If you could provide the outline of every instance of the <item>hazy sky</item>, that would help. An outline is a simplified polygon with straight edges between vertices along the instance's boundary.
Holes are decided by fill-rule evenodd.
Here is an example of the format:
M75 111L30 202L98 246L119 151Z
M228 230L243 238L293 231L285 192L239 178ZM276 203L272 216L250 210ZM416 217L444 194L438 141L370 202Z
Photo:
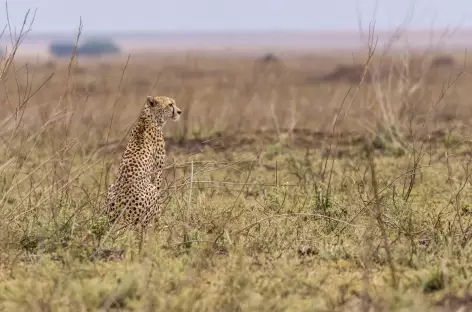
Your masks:
M360 14L364 27L375 18L377 30L399 26L410 13L414 14L407 25L412 28L451 27L472 27L472 0L287 0L129 0L8 0L10 16L13 24L19 27L27 9L37 9L36 19L33 28L35 32L76 32L80 17L82 17L85 33L100 32L172 31L223 31L280 30L343 30L347 29L358 30L358 18ZM6 25L5 5L0 10L0 24ZM378 6L375 11L376 2Z

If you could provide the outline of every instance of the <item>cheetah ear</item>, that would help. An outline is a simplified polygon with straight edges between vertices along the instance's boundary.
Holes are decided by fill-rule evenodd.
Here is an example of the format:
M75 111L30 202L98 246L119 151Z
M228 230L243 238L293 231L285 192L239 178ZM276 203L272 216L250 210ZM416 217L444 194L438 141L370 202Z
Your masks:
M154 107L156 104L156 100L155 98L151 96L147 96L147 102L151 105L149 106Z

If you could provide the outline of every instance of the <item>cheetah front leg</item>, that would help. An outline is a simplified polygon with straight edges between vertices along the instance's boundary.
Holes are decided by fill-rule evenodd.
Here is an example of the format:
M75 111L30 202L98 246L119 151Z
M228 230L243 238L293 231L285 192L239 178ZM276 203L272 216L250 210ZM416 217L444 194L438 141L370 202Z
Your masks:
M143 191L143 201L142 210L140 211L140 215L139 220L136 224L136 228L135 229L138 235L139 242L141 247L140 248L141 250L145 238L149 232L150 225L154 226L159 217L160 213L160 205L159 200L160 196L158 191L153 184L148 184Z
M153 157L154 157L154 167L151 176L151 182L156 188L159 192L161 190L162 178L162 171L164 159L163 160L164 155L157 153L155 153Z

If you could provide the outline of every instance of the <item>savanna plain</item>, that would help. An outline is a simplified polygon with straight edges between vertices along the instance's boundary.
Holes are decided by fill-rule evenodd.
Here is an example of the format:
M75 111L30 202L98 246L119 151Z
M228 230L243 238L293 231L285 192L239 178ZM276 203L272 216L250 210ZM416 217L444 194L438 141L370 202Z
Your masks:
M389 53L373 49L351 53L274 54L247 56L215 54L148 54L96 59L49 60L3 59L0 92L0 305L2 311L421 311L455 311L462 307L472 309L472 196L470 184L472 98L470 66L465 52ZM179 122L168 121L164 129L167 151L163 213L159 223L146 235L141 249L134 233L114 234L100 212L107 186L113 182L129 131L148 95L167 95L175 98L183 113Z

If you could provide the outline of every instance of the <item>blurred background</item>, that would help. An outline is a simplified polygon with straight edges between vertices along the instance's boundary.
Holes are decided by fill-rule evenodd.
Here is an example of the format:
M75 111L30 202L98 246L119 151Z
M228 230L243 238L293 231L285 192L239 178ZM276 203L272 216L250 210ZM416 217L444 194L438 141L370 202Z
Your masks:
M408 29L408 34L403 34L401 44L411 47L423 47L437 44L439 40L455 47L469 47L472 41L472 2L465 0L421 0L417 1L407 0L390 1L378 0L336 0L330 1L308 0L267 0L249 1L208 0L194 1L181 0L165 1L137 0L132 2L107 0L95 1L90 0L76 1L54 0L11 0L7 2L10 23L18 32L27 10L31 10L28 22L34 17L34 25L30 33L23 43L19 53L24 54L44 55L50 51L50 45L59 41L73 42L81 19L83 24L83 40L98 37L113 41L123 52L185 50L206 50L232 52L244 52L279 49L296 51L358 48L366 43L360 32L368 32L369 24L374 24L380 42L385 43L396 28ZM0 9L0 19L3 28L7 23L7 8ZM444 31L450 32L444 39ZM10 38L3 38L3 44Z
M472 2L455 0L382 1L378 0L334 1L300 0L220 1L214 0L190 1L110 1L12 0L4 3L0 16L4 28L0 41L0 51L7 59L14 55L16 66L27 66L14 74L25 79L23 89L29 89L29 76L34 69L37 79L50 77L29 101L27 116L36 116L38 110L48 111L49 104L63 98L66 87L69 102L86 100L74 118L79 122L90 119L101 130L115 107L110 104L102 104L100 114L94 111L96 102L110 102L114 97L120 112L112 122L111 133L120 133L136 116L133 106L124 104L139 102L143 95L158 92L177 97L187 113L182 126L171 125L169 131L174 135L189 139L211 137L218 133L264 130L293 133L297 128L312 131L344 131L377 134L387 131L389 137L411 134L412 120L421 121L426 117L435 130L452 120L464 122L472 119L472 109L462 87L449 92L447 105L436 107L433 116L427 98L436 98L441 92L443 84L460 74L456 85L467 84L469 64L466 51L472 45ZM7 92L18 94L17 82L10 79L5 84ZM346 100L352 102L347 111L340 115L340 108ZM10 112L9 105L3 105L3 113ZM356 94L349 91L354 85L359 88ZM212 117L204 113L211 109ZM254 103L260 104L255 112ZM332 128L334 118L337 126Z

